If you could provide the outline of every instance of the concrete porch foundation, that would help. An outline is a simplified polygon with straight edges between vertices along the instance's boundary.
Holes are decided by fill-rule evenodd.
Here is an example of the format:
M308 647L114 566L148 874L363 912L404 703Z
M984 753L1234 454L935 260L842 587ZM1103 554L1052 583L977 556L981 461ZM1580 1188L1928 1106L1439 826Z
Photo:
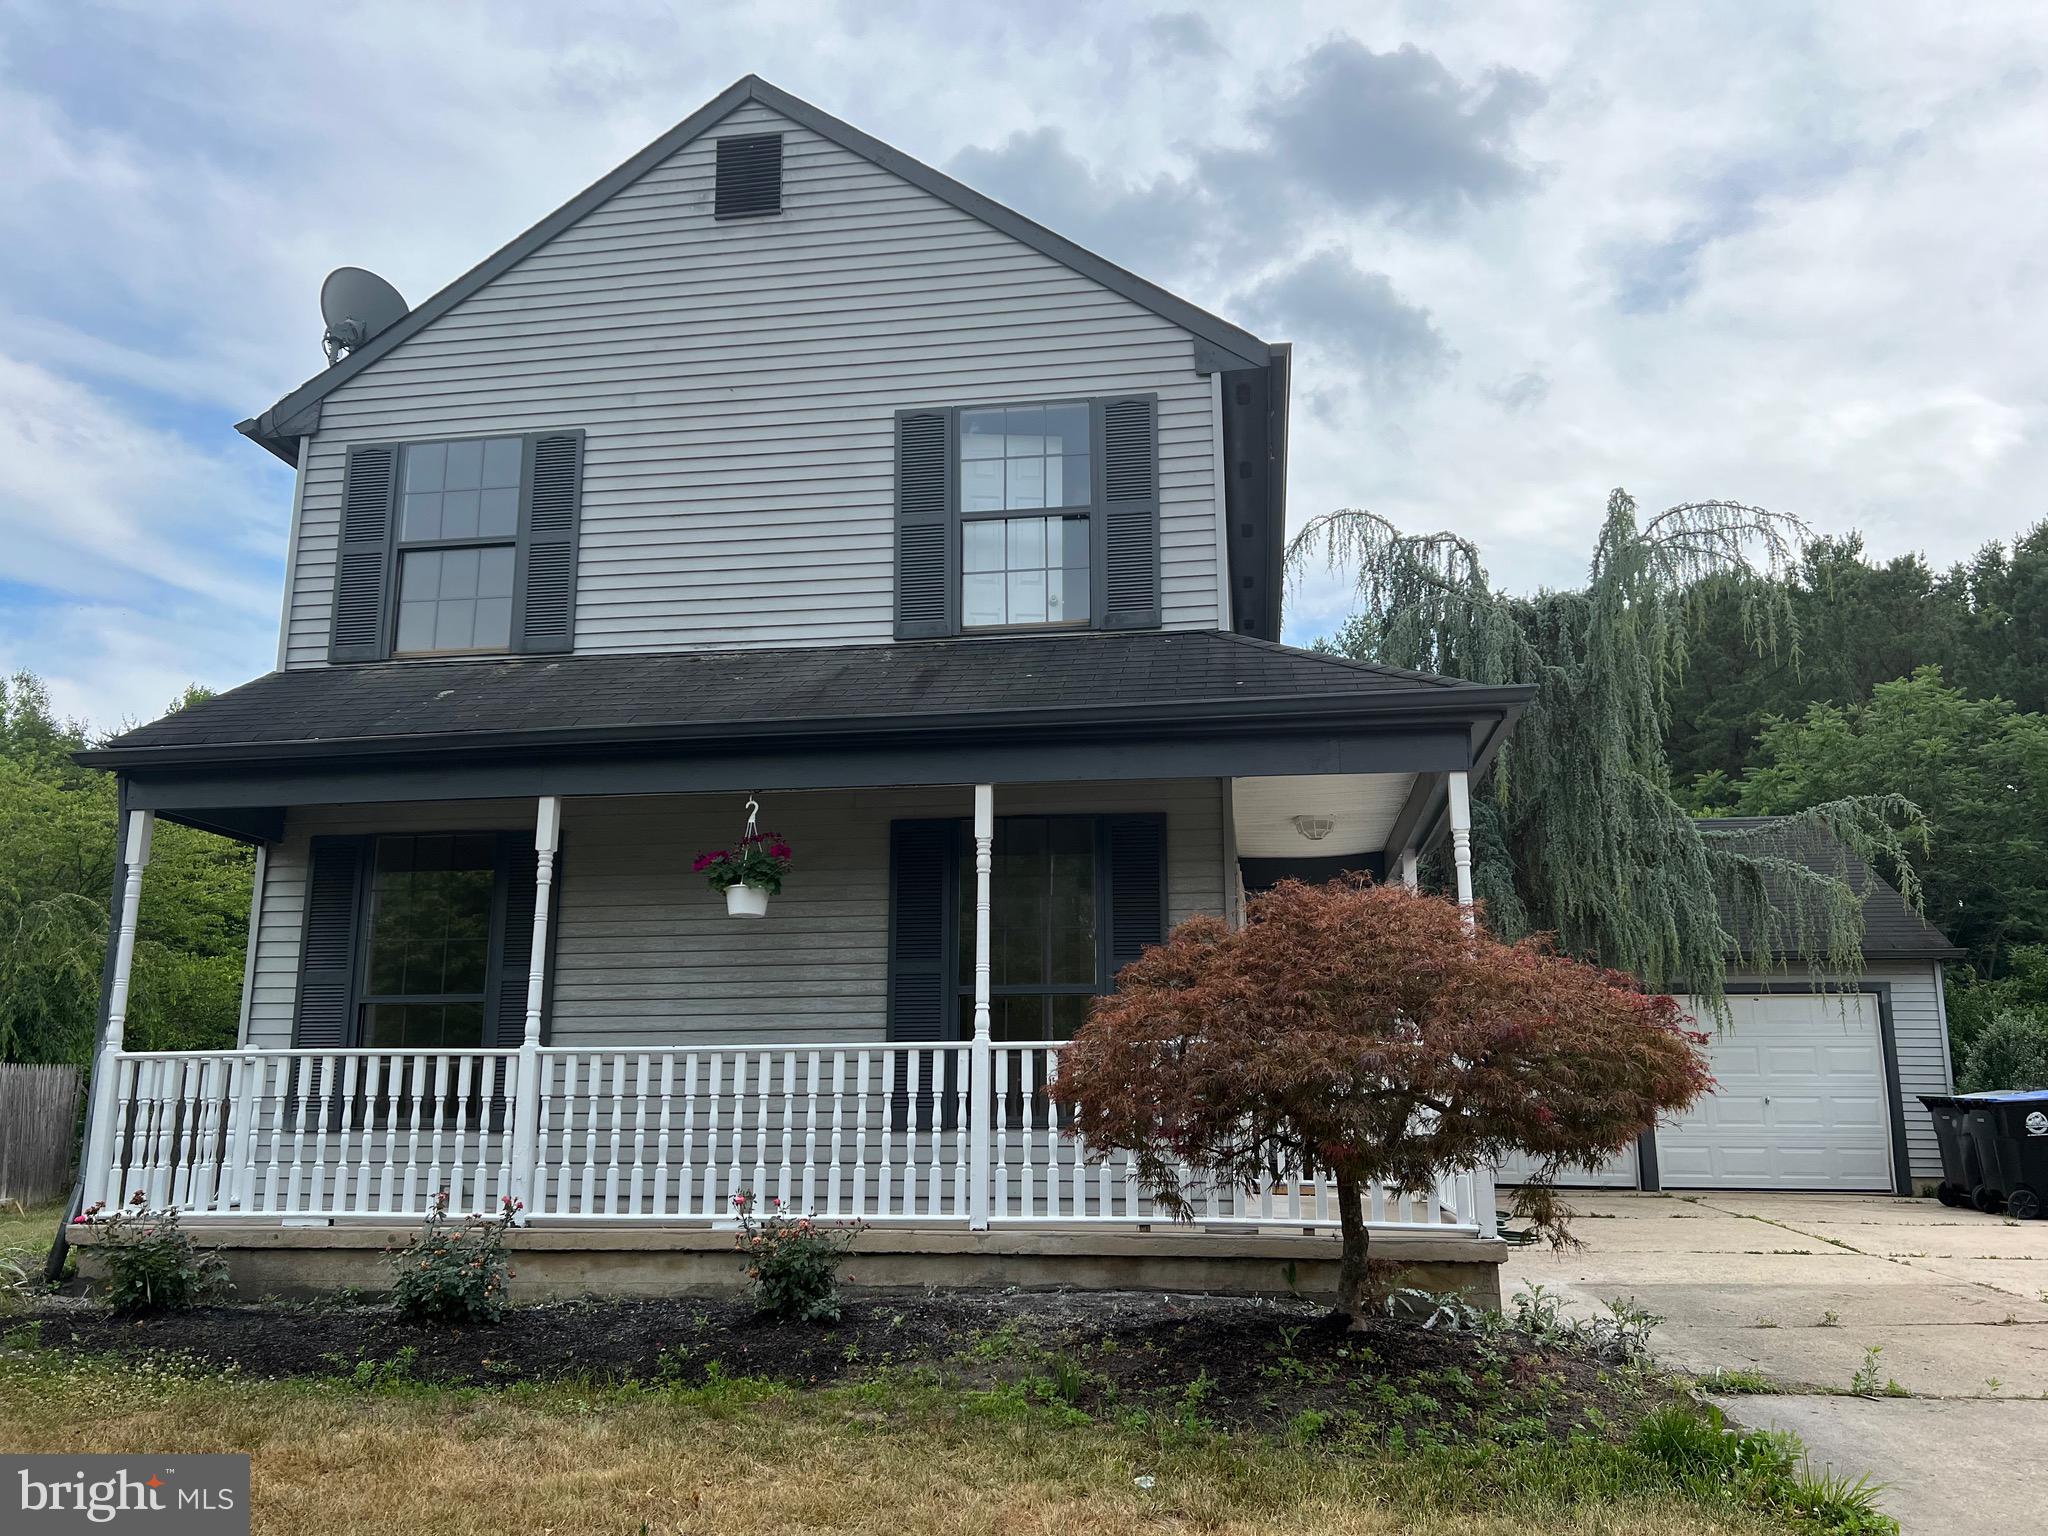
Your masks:
M1051 1227L987 1231L877 1227L861 1232L842 1270L842 1283L854 1291L914 1288L1143 1290L1328 1299L1334 1295L1339 1250L1336 1236L1194 1227L1141 1231ZM589 1225L527 1228L511 1234L514 1298L523 1302L565 1297L713 1294L735 1291L744 1281L733 1230L687 1227ZM373 1293L388 1289L391 1271L385 1253L408 1245L418 1228L369 1222L315 1226L189 1221L186 1228L198 1244L221 1252L240 1297L301 1297L350 1288ZM1503 1240L1390 1232L1372 1238L1372 1259L1399 1270L1391 1284L1463 1295L1479 1305L1499 1307ZM80 1226L73 1231L84 1275L99 1279L98 1233Z

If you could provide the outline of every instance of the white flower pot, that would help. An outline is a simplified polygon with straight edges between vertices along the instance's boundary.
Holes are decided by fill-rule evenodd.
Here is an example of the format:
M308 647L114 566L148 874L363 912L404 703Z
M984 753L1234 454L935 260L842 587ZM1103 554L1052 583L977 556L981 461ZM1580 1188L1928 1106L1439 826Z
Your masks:
M738 917L765 917L768 907L769 895L766 890L741 884L735 884L726 889L728 915Z

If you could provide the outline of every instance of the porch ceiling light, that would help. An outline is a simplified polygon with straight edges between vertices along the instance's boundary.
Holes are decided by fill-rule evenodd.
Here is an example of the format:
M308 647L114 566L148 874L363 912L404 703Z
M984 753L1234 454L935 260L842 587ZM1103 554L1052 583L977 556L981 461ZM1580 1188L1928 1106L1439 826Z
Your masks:
M1310 841L1321 841L1329 835L1334 826L1334 819L1328 816L1316 815L1296 815L1291 818L1292 825L1302 837Z

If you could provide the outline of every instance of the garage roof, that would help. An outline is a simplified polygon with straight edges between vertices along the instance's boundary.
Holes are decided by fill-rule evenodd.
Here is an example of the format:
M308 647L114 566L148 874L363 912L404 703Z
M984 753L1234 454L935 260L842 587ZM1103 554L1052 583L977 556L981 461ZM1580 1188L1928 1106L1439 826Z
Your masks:
M1865 930L1862 952L1867 959L1949 959L1965 953L1910 907L1893 885L1871 870L1867 863L1825 830L1806 822L1782 817L1706 818L1699 823L1701 830L1743 834L1740 848L1796 861L1830 877L1843 877L1862 895Z

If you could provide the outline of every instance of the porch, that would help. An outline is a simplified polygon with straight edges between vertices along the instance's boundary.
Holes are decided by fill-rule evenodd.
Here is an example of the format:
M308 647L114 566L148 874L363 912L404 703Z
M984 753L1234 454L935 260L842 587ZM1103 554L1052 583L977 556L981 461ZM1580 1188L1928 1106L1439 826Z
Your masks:
M1052 1096L1066 1039L1124 963L1193 912L1238 919L1245 892L1291 873L1321 880L1347 867L1407 880L1432 841L1469 900L1469 785L1503 737L1520 698L1255 648L1246 662L1229 636L1095 636L1033 646L1062 666L1156 650L1217 703L1159 716L1160 673L1061 681L1059 702L969 724L920 717L878 733L724 723L716 747L519 740L472 728L386 743L362 720L350 740L116 745L95 756L123 769L127 834L104 1038L87 1149L87 1199L167 1205L252 1253L359 1252L369 1235L409 1232L443 1190L454 1213L494 1213L508 1198L535 1253L663 1252L677 1281L704 1252L727 1270L734 1197L747 1192L828 1221L863 1221L899 1276L952 1253L934 1276L1090 1274L1176 1256L1206 1286L1223 1272L1197 1258L1243 1257L1269 1291L1336 1258L1335 1189L1288 1169L1244 1190L1186 1170L1194 1218L1182 1224L1139 1183L1133 1158L1091 1150L1068 1133ZM236 1049L172 1054L125 1048L127 970L156 814L249 838L260 859L243 1014ZM389 730L439 708L476 722L512 691L603 681L597 660L352 669L349 701L402 685ZM1374 1239L1496 1264L1491 1178L1466 1171L1431 1189L1369 1192ZM765 920L734 920L690 863L737 834L749 787L798 862ZM923 656L909 686L920 706L956 708L933 658L981 670L1014 652L992 641L887 650L871 664L892 673ZM619 658L705 676L706 658ZM237 692L307 685L284 673ZM1254 662L1266 692L1237 693ZM842 681L865 665L834 652ZM249 736L253 709L223 728Z

